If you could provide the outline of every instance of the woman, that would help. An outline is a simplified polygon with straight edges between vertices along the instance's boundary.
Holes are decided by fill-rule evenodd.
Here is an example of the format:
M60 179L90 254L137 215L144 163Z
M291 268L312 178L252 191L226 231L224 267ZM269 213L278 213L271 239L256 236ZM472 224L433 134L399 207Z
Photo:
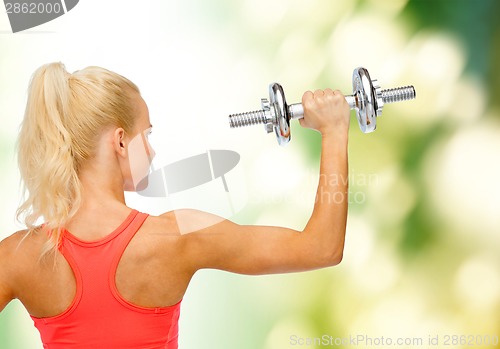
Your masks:
M336 265L342 260L347 212L347 181L338 178L347 179L347 143L349 123L349 108L342 94L330 89L304 93L302 101L306 117L300 121L302 126L318 130L323 138L319 182L314 210L303 232L280 227L258 226L242 226L209 214L193 210L178 210L151 217L126 206L123 191L134 191L138 183L147 175L154 153L148 139L151 128L148 109L136 86L126 78L102 68L92 67L70 74L60 62L41 66L32 76L25 116L19 136L19 166L26 193L24 202L18 210L18 218L23 219L28 229L15 233L0 243L0 311L15 297L26 307L40 333L45 348L177 348L180 305L191 278L198 269L210 268L251 275L304 271ZM46 223L36 225L41 218Z

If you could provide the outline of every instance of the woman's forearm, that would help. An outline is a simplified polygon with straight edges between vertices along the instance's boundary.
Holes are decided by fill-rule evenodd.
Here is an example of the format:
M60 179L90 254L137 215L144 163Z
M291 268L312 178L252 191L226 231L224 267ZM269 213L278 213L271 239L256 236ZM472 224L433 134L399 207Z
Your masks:
M322 138L322 145L319 180L313 212L305 228L303 233L308 234L309 240L312 244L314 252L319 258L320 264L333 265L338 264L342 258L344 244L348 205L348 161L347 132L343 133L339 133L333 134L325 134Z

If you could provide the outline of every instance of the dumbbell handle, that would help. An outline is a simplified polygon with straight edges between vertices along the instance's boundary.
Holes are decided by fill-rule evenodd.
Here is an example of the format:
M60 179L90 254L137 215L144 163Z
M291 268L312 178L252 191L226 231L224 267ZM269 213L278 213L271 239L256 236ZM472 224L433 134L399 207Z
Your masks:
M267 118L265 116L265 110L259 110L255 111L237 114L233 114L229 116L230 126L232 128L252 125L261 123L264 124L268 122ZM302 103L296 103L288 105L288 111L291 119L295 120L300 119L304 117L304 111ZM354 95L346 95L345 98L349 105L351 110L356 108L356 99Z
M415 98L415 91L413 86L406 86L402 87L382 90L382 95L383 103L386 104L403 101ZM300 102L295 104L289 104L288 109L292 120L293 119L300 119L304 117L304 111L303 106ZM346 95L345 98L351 110L358 108L357 100L355 95Z
M288 107L291 118L292 119L297 120L295 119L300 119L304 117L304 111L303 106L300 102L295 104L290 104ZM354 95L346 95L345 98L351 110L356 108L356 99Z

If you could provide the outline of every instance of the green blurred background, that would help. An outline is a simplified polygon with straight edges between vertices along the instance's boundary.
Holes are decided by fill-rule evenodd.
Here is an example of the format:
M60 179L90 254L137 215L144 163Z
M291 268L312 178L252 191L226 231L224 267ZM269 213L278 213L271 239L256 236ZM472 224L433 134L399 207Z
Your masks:
M63 61L71 72L89 65L100 65L123 74L138 84L149 105L160 166L212 148L231 149L241 153L240 167L245 176L246 206L230 218L239 223L281 225L301 229L308 220L317 178L320 145L317 133L292 126L293 141L283 149L259 127L229 130L226 115L258 108L260 97L266 97L268 82L279 81L284 87L289 101L298 103L304 90L331 87L350 94L352 69L364 65L384 88L413 84L418 92L416 101L386 106L375 133L362 135L353 116L350 134L350 208L344 261L338 267L305 273L252 277L208 270L197 273L184 300L180 334L180 348L210 348L269 349L339 347L356 347L352 344L300 345L295 339L368 336L374 340L392 338L393 345L372 345L380 347L413 347L494 348L500 345L484 345L484 341L500 336L500 77L494 66L500 59L500 2L493 0L418 0L274 0L100 1L84 0L67 15L24 33L11 34L6 15L0 15L0 165L0 238L22 228L13 218L20 197L14 145L22 116L30 74L39 66L50 61ZM18 302L12 302L0 316L0 348L42 348L28 315ZM155 214L160 206L129 194L129 205ZM397 339L422 339L422 345L394 345ZM429 345L428 340L438 336L440 345ZM368 347L367 343L359 342L357 347Z

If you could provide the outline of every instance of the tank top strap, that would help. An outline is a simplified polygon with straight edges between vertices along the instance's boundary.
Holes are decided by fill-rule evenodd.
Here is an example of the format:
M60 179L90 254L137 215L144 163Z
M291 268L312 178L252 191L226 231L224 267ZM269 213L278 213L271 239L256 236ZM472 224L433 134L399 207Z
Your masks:
M119 262L125 250L132 239L138 231L142 226L145 221L150 215L139 211L134 211L134 216L131 223L116 237L113 246L113 257L111 265L111 275L115 272Z

